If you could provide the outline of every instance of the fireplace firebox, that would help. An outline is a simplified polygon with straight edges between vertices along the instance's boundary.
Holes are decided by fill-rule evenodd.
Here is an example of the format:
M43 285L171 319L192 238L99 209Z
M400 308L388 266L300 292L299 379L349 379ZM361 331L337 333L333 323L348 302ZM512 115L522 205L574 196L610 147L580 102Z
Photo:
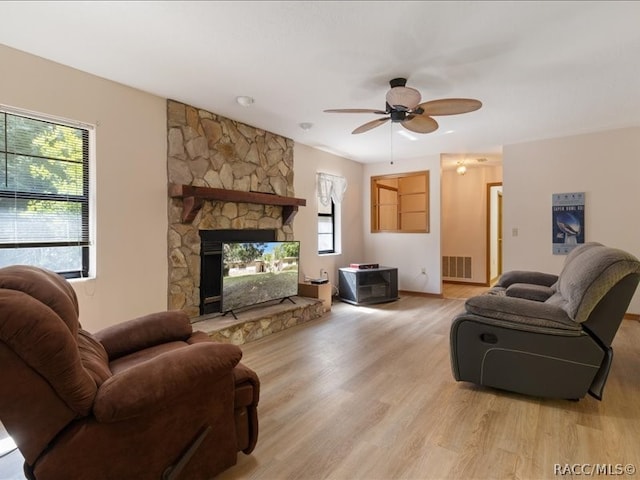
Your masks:
M277 231L269 229L246 229L240 230L225 229L221 230L200 230L201 248L200 300L200 315L222 312L222 242L240 241L245 242L268 242L277 240Z

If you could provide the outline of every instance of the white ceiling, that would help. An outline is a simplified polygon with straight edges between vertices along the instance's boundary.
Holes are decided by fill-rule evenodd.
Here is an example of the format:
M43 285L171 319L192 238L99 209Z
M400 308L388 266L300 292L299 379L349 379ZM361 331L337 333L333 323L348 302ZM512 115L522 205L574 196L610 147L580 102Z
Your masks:
M445 153L451 158L499 158L503 145L608 129L640 125L640 2L556 1L427 2L343 1L208 1L18 2L0 1L0 43L167 98L171 98L360 162L377 162ZM419 89L424 101L455 96L482 100L481 110L461 115L436 117L441 128L414 141L398 135L401 125L389 123L357 136L350 133L356 127L379 116L368 114L323 113L328 108L383 108L390 78L408 77L407 85ZM251 107L241 107L234 99L241 94L256 99ZM306 133L298 125L308 121L314 126Z

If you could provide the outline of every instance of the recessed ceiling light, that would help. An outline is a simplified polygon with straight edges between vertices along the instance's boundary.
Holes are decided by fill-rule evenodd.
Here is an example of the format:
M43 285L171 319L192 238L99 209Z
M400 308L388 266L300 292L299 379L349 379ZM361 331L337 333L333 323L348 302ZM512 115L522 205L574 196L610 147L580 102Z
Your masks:
M255 100L252 97L248 96L240 96L236 97L236 102L240 105L244 107L247 107L253 104Z

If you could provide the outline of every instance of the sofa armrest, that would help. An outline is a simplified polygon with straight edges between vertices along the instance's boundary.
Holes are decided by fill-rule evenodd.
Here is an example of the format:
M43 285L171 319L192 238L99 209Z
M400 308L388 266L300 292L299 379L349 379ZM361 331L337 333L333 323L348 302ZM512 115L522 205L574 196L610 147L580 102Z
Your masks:
M512 283L505 291L506 296L526 299L541 302L545 301L555 293L553 289L550 287L542 285L526 283Z
M558 281L558 275L534 271L517 270L514 270L503 273L495 286L506 288L515 283L522 283L540 285L550 287Z
M166 311L147 315L111 326L94 333L94 337L102 343L110 359L113 360L127 354L156 345L172 341L188 339L192 333L192 327L189 319L185 312L179 311Z
M537 301L514 297L487 295L481 295L467 299L465 306L467 312L480 316L521 325L527 325L573 331L582 331L581 326L572 320L561 307Z
M233 388L233 369L239 362L242 356L240 348L231 344L223 344L210 342L192 345L167 352L115 375L103 383L97 392L93 407L93 413L98 421L107 423L127 420L142 415L149 415L163 408L168 404L198 389L200 385L206 385L214 382L225 375L229 375L229 389Z

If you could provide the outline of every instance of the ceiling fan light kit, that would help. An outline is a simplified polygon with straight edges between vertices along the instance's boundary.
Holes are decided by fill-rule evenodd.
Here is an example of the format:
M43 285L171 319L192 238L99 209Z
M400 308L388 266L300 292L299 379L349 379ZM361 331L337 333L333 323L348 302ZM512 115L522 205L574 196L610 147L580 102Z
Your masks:
M415 133L430 133L436 130L440 126L432 116L447 115L453 115L471 112L480 109L483 103L474 99L458 98L440 99L421 103L421 95L416 89L406 86L406 78L395 78L390 81L390 89L386 95L386 107L385 111L372 109L332 109L324 111L331 113L369 113L389 116L370 121L354 129L352 134L358 134L363 133L383 124L390 120L395 123L399 123L405 128Z
M386 93L386 103L396 110L407 111L411 110L417 107L421 100L421 94L416 89L402 86L396 86L398 87L393 87Z

